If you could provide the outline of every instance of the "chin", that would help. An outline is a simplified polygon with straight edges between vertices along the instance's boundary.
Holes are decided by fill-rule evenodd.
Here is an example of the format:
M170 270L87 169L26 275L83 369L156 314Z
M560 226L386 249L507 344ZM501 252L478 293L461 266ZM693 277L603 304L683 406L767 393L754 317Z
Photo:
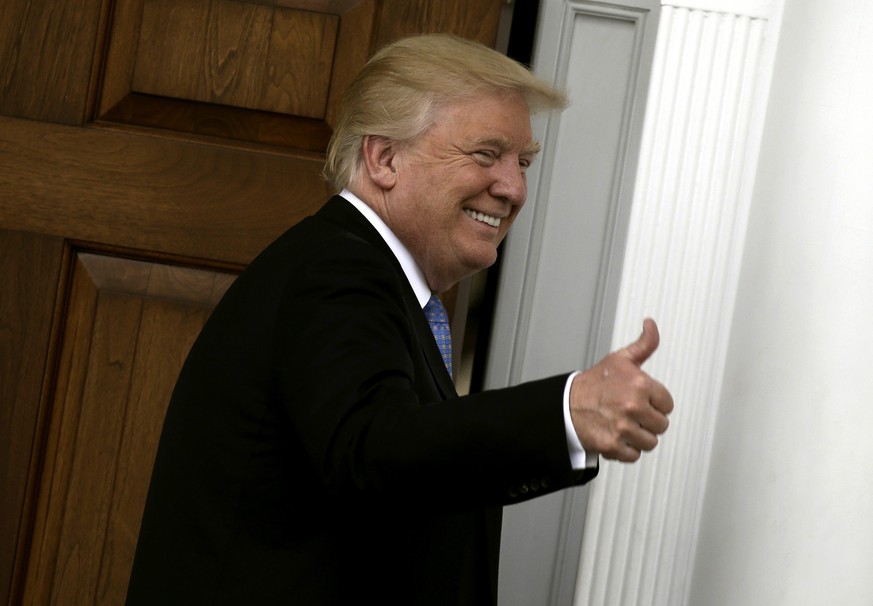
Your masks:
M490 255L482 255L476 258L473 262L469 264L469 270L468 275L471 275L492 266L497 260L497 255L496 250Z

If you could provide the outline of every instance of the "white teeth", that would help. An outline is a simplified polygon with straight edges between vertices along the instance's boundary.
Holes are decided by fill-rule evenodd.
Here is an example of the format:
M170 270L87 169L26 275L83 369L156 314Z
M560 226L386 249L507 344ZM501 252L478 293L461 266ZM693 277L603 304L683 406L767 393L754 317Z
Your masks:
M469 216L474 219L485 223L493 227L499 227L501 220L500 218L489 215L479 212L474 211L469 209L464 209L464 212Z

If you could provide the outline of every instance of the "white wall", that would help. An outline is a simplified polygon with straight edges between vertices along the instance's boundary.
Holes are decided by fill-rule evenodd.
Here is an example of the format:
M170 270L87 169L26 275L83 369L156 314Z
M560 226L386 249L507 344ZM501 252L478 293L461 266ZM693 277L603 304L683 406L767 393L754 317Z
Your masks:
M786 0L745 248L694 567L690 605L873 605L873 370L871 362L873 311L873 4L867 0Z

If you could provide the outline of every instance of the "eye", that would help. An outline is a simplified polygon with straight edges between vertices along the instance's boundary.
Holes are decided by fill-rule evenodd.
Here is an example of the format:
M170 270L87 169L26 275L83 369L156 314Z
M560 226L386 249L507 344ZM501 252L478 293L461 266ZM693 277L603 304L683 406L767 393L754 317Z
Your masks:
M483 166L492 166L496 162L498 158L498 154L492 150L479 150L473 152L472 155L476 162Z

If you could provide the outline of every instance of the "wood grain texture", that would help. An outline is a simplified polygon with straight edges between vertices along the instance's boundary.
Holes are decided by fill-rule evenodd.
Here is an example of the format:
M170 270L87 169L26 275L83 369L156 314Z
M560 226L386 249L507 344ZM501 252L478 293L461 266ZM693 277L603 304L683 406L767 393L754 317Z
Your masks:
M99 129L66 128L0 117L0 206L0 228L57 235L71 239L211 261L215 264L245 264L287 228L318 209L330 194L320 175L321 161L204 144L183 142Z
M343 12L341 16L337 41L336 55L339 60L334 61L325 121L332 127L337 121L343 92L365 64L372 51L376 34L375 30L378 7L378 0L361 0L347 7L347 12Z
M24 602L38 604L123 604L152 465L169 395L187 352L215 304L234 278L230 275L82 253L76 259L62 345L62 353L37 512L37 520L24 591Z
M154 0L117 0L109 27L108 44L94 117L98 122L132 125L196 135L201 135L324 153L343 91L366 61L373 47L378 0L284 0L251 4L213 0L213 4ZM224 27L226 13L235 11L247 16L232 27ZM230 28L235 37L221 30ZM269 21L258 16L271 15Z
M103 61L95 110L91 118L96 119L104 115L130 95L140 33L144 0L116 0L106 34L106 52Z
M227 0L119 0L114 13L95 120L100 122L124 124L291 148L296 150L324 152L337 115L343 91L376 48L399 37L422 32L451 32L494 46L501 10L501 0L354 0L337 1L323 0L244 3Z
M102 0L71 0L63 2L32 1L0 1L0 114L67 124L82 124L85 118L94 58L96 35L102 14Z
M35 447L47 360L55 299L63 247L61 239L4 231L0 231L0 604L8 603L14 590L12 583L13 560L23 541L27 540L29 516L25 515L31 496L27 489L31 455Z
M255 108L295 115L323 119L326 112L331 71L336 58L335 51L339 20L337 16L310 12L276 9L273 14L266 73L261 86L264 103Z
M449 31L493 43L501 0L254 0L74 0L64 3L0 0L0 231L0 321L0 588L0 605L25 603L121 603L163 410L185 352L223 286L210 271L202 275L161 261L214 269L240 269L283 231L319 208L330 194L319 173L342 92L378 44L415 31ZM214 68L207 79L190 70L184 86L206 86L208 102L134 93L134 74L144 63L158 23L147 23L146 5L172 13L175 7L211 7L201 32L198 19L188 15L196 56ZM274 110L250 109L252 98ZM310 58L292 57L301 44ZM144 264L108 254L152 260ZM270 46L284 63L270 59ZM177 35L176 50L187 51Z
M450 32L463 37L478 41L490 47L495 45L497 32L503 0L382 0L376 45L381 46L400 37L417 33Z
M338 23L337 16L224 0L145 0L131 90L155 95L314 118L324 117Z
M219 139L226 143L238 142L243 145L251 143L283 148L280 152L288 149L321 154L326 150L332 131L324 121L280 114L236 108L219 105L156 97L132 93L100 117L96 123L102 125L122 124L181 133L205 140Z

